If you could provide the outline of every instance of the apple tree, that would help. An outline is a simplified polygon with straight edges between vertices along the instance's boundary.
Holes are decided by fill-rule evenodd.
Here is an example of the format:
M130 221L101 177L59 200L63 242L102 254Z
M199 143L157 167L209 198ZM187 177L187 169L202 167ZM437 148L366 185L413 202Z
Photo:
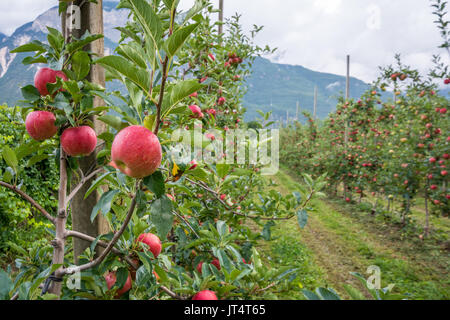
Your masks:
M276 298L271 289L281 290L289 286L297 271L288 266L276 268L267 266L255 246L257 242L271 239L271 229L275 223L297 218L301 227L305 225L311 200L325 184L323 175L316 180L305 174L305 188L288 196L282 196L271 188L272 182L262 175L263 166L247 161L243 163L229 163L225 161L226 155L219 147L225 133L241 124L245 129L241 99L243 94L242 81L248 73L254 55L269 51L254 46L250 38L243 34L236 17L228 22L231 31L228 36L212 32L218 25L211 22L210 15L214 10L208 1L198 0L188 12L177 11L178 0L120 0L118 7L128 10L130 18L126 26L119 28L123 37L113 55L100 58L82 49L89 43L102 37L88 33L67 43L59 31L48 27L48 43L34 41L17 48L14 52L35 52L35 56L24 59L25 64L38 63L46 64L49 69L40 69L33 85L23 87L22 116L29 135L39 143L35 153L53 155L59 170L58 207L54 212L49 212L19 187L24 172L17 150L2 147L2 159L12 168L14 180L1 181L0 185L20 195L41 213L54 226L48 230L53 240L46 246L15 247L21 256L9 273L0 272L2 298L11 299L231 299ZM102 195L91 213L91 220L100 214L106 218L111 232L95 238L71 229L72 199L92 177L96 177L84 196L88 197L95 190ZM99 65L106 69L108 80L121 81L127 92L108 92L102 87L87 81L86 77L93 65ZM177 157L176 147L184 134L201 143L187 158ZM79 265L72 265L71 238L83 239L92 243L78 259ZM97 148L97 157L88 173L79 172L79 160L90 153ZM107 130L97 135L92 128L92 117L107 124ZM93 107L94 96L105 100L105 106ZM204 153L217 155L218 161L204 161ZM78 178L79 184L71 187L73 178ZM244 141L244 149L248 149L250 142ZM268 124L262 123L259 130Z

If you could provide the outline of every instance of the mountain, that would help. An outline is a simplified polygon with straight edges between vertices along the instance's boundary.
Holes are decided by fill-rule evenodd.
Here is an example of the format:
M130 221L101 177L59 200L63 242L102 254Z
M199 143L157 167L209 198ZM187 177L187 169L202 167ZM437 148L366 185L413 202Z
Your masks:
M244 106L247 110L245 120L254 120L257 116L256 110L273 111L273 119L286 119L287 111L290 117L295 117L298 102L301 110L313 111L314 87L318 86L318 99L317 116L321 119L334 109L339 94L345 91L345 77L331 74L315 72L301 66L297 66L273 63L269 60L257 57L252 67L253 75L246 80L248 91L244 98ZM26 66L21 63L22 59L29 54L10 54L11 50L32 40L46 41L47 25L54 28L60 29L60 21L57 6L42 14L33 21L21 26L10 37L0 33L0 103L14 104L21 99L20 87L33 82L33 78L38 66L36 65ZM128 15L127 10L116 10L117 2L104 1L105 47L106 54L112 53L120 37L120 32L113 28L125 25ZM350 90L352 97L359 97L361 93L367 89L367 84L357 79L352 78ZM118 85L113 85L115 90Z
M332 74L316 72L300 66L273 63L265 58L257 58L252 67L252 74L247 81L247 85L248 91L244 98L244 105L247 109L246 117L253 120L257 115L256 110L261 110L265 112L272 111L275 119L286 119L288 110L289 118L296 116L298 102L300 111L307 110L313 113L314 97L314 89L317 85L318 94L317 105L317 117L322 118L326 117L335 107L338 96L345 92L346 78L342 76ZM355 78L350 78L350 89L351 97L360 97L363 92L368 89L368 85L362 81Z

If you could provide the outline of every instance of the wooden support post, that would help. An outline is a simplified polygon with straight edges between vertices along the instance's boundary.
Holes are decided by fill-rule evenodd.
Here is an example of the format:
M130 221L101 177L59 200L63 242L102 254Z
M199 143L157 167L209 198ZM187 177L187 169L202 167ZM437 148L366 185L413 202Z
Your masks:
M107 233L109 228L105 219L99 214L92 224L89 218L93 208L99 200L99 194L95 191L86 199L83 198L92 181L96 179L95 175L91 180L84 185L73 199L71 205L71 209L73 230L86 234L95 238L100 234ZM103 0L97 0L97 3L89 2L82 0L77 0L72 3L80 7L81 21L80 29L64 30L67 42L73 37L80 38L87 30L92 34L104 34L103 25ZM105 87L105 73L103 68L98 65L93 65L87 79L92 82ZM96 151L89 156L79 159L80 168L85 176L95 167L96 161ZM73 238L75 263L78 264L78 257L91 243L77 238ZM85 50L92 52L98 57L104 56L104 39L99 39L87 46ZM98 136L107 129L105 124L95 119L90 119L94 124L94 128ZM94 103L94 107L102 106L105 103L99 98L95 96ZM62 26L66 29L66 16L62 14ZM73 181L71 186L76 186L79 181Z
M313 119L316 120L317 118L316 119L317 113L317 104L318 94L318 90L317 86L315 86L314 93L314 104L313 115Z
M223 22L224 4L224 0L219 0L219 20L222 24ZM223 34L223 26L221 23L219 26L219 35Z

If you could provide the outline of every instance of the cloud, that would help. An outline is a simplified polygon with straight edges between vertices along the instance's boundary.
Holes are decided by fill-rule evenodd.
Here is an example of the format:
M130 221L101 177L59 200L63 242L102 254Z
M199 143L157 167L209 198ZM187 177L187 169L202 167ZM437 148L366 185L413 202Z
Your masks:
M50 8L58 4L58 0L38 0L40 1L32 0L2 0L0 3L0 32L10 36L17 28L24 24L34 20L38 16Z
M256 37L256 43L261 46L268 44L279 49L273 60L278 62L304 66L322 72L328 72L344 75L346 69L345 62L347 53L351 55L351 75L368 82L376 78L379 66L393 63L395 53L402 53L406 62L424 72L430 67L432 54L441 52L436 48L441 42L438 30L433 23L434 19L429 1L417 0L362 0L285 0L281 1L265 0L225 0L225 17L229 17L238 11L242 16L241 21L248 32L255 24L264 26L263 31ZM57 0L0 0L0 31L8 34L21 25L32 20L49 8L57 4ZM183 10L188 9L195 0L181 0L180 5ZM219 0L212 0L217 4Z

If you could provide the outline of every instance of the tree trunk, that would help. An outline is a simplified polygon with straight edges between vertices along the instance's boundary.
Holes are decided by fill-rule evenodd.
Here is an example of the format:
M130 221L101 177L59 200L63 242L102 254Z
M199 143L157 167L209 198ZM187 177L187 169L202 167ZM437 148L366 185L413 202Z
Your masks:
M93 208L99 199L98 193L94 192L85 200L84 195L90 186L92 181L88 181L80 190L74 198L71 204L72 224L72 229L79 232L86 234L95 238L100 234L108 232L108 225L104 218L100 215L91 224L90 217ZM80 6L81 20L81 29L66 30L66 39L73 37L80 38L87 30L92 34L103 34L103 9L102 0L97 0L97 4L81 0L77 0L72 4ZM97 65L93 65L87 80L105 87L105 76L104 69ZM96 161L96 151L89 156L79 159L80 168L85 176L95 167ZM90 242L75 238L73 240L75 263L78 264L78 257L90 244ZM104 39L99 39L87 46L85 50L92 52L99 57L104 56ZM94 122L94 128L97 134L104 132L106 128L104 124L94 119L89 119ZM95 96L94 103L94 107L102 106L105 103L99 98ZM72 186L77 185L79 181L73 181ZM94 176L92 180L97 179ZM66 25L65 21L62 25Z

